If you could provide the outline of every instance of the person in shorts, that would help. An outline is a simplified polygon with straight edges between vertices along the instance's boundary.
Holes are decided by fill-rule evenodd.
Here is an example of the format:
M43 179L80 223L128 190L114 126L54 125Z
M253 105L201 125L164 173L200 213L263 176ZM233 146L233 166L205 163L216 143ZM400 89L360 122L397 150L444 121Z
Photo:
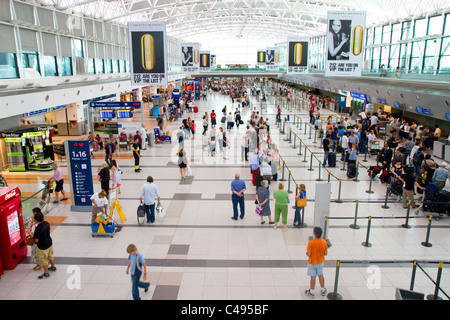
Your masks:
M39 265L44 268L44 273L37 278L39 279L44 279L50 277L49 270L56 271L56 270L53 252L53 246L52 239L50 235L50 224L46 221L44 221L44 215L40 212L34 213L34 220L36 224L35 230L33 236L34 241L37 245L36 252L36 257ZM51 267L48 267L50 261Z
M324 263L327 252L328 246L326 240L321 239L322 233L322 229L319 227L314 227L313 231L314 235L314 239L309 241L308 243L306 255L309 257L308 264L307 275L311 277L310 282L310 289L305 290L306 295L309 297L314 298L313 290L314 290L316 281L316 277L319 277L319 281L321 288L321 295L325 296L326 292L325 283L323 272Z

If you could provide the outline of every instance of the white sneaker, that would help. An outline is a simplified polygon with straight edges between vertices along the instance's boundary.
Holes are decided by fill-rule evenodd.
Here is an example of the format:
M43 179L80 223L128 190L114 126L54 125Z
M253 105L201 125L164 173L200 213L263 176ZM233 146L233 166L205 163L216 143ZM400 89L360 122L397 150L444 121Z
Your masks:
M313 298L316 296L310 291L312 290L308 289L304 291L306 292L305 293L308 297Z
M321 291L321 295L324 296L326 295L327 291L327 289L326 288L322 288Z

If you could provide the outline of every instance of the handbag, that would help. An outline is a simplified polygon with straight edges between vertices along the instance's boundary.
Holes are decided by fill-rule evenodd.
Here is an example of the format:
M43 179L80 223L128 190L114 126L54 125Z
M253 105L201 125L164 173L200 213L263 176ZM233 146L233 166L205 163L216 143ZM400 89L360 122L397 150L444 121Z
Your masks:
M255 213L259 216L263 215L262 214L262 212L263 210L261 206L257 205L255 209Z
M145 217L146 213L145 214L145 209L144 205L140 204L142 205L139 205L137 209L137 213L138 217Z
M303 194L303 198L301 198L297 199L297 207L306 207L307 205L307 200L305 195L303 192L302 196Z
M188 164L186 168L186 173L187 175L191 175L192 173L190 165Z
M160 202L159 201L156 207L156 213L157 213L159 217L164 217L166 212L165 213L165 209L162 206Z

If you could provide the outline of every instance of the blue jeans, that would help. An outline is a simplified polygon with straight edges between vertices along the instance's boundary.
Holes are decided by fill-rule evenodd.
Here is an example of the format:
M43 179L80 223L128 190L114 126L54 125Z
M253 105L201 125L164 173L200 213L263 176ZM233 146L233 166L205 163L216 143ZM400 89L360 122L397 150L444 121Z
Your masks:
M144 203L144 207L147 219L147 222L154 223L155 219L155 204L149 205L145 205Z
M324 151L324 155L323 166L326 166L327 164L328 156L330 152L328 151Z
M240 217L242 220L245 214L244 200L244 196L240 197L233 193L232 195L233 211L233 218L236 219L238 218L238 209L237 207L239 203L240 209Z
M296 227L301 228L302 224L302 220L301 211L304 215L304 211L305 207L300 207L296 206L294 218L294 222L293 222Z
M144 282L140 281L140 275L139 277L137 276L131 275L132 287L132 295L134 300L141 300L139 293L139 288L147 288L151 285L150 284L149 282Z

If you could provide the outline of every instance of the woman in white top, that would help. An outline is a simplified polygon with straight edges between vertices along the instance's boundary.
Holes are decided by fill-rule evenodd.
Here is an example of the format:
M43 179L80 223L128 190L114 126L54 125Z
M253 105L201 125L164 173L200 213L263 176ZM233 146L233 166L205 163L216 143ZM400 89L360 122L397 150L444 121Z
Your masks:
M223 128L221 127L220 126L219 131L217 137L218 142L221 153L223 150Z
M95 193L90 199L93 205L92 206L92 216L91 223L94 223L96 218L99 214L103 214L107 215L107 212L108 200L106 192L103 189L102 191Z
M120 189L121 183L121 171L118 167L116 160L112 160L112 164L111 168L112 172L112 177L113 183L112 188L117 188L117 193L119 194L121 193Z

